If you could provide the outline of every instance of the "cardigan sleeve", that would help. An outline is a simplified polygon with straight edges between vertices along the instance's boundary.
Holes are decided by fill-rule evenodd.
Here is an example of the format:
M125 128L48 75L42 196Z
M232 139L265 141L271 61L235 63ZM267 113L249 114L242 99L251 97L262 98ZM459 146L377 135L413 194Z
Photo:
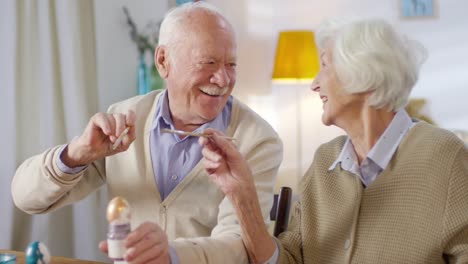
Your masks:
M14 203L20 209L27 213L32 214L47 213L55 210L83 199L88 195L106 183L106 179L105 158L90 163L85 169L74 174L64 173L57 165L57 161L61 152L62 145L48 149L42 153L25 160L17 169L11 185L11 190ZM128 100L121 103L115 104L109 107L108 112L125 112L129 109L132 109L143 96L128 99ZM153 103L156 93L146 95L146 105Z
M94 162L85 169L75 174L68 174L61 171L57 166L56 161L60 152L61 146L57 146L47 150L41 154L35 156L28 159L21 164L17 170L11 184L11 190L14 203L20 209L27 213L32 214L47 213L84 198L90 193L105 183L104 168L104 160Z
M288 230L280 234L278 238L277 245L279 245L279 258L278 263L282 264L285 263L302 263L302 245L301 222L301 205L300 201L297 201L294 206L288 227Z
M248 257L243 243L241 237L241 229L239 224L233 207L229 200L225 197L219 205L218 220L217 224L213 229L210 237L190 238L185 238L177 239L170 244L175 248L181 264L198 263L216 263L231 264L248 263ZM273 190L278 169L282 159L282 144L278 136L267 138L252 147L245 156L250 166L254 180L259 201L263 217L266 225L269 223L269 213L271 209L273 201Z
M444 254L448 259L450 263L468 263L468 149L466 146L462 146L458 152L451 168L450 179L447 195L444 217L444 227L443 232L444 238L442 247L444 250Z

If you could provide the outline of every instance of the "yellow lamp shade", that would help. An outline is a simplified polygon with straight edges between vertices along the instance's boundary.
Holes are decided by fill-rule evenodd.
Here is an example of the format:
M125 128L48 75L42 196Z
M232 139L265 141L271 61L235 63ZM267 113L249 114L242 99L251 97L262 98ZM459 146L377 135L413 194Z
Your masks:
M278 82L297 82L312 81L318 72L319 70L319 62L317 50L315 45L313 32L309 31L284 31L279 33L276 51L274 67L272 77L273 81Z

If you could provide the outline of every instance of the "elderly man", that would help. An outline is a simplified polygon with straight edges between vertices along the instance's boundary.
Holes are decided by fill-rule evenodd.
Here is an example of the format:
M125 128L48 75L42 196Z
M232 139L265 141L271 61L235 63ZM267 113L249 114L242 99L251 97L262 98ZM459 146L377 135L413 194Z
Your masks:
M13 198L17 206L28 213L46 213L79 200L106 183L111 197L122 196L128 200L132 208L132 223L133 231L126 239L125 260L134 263L175 263L242 263L248 261L240 234L240 228L232 205L209 179L200 163L202 153L196 137L163 133L165 129L200 132L207 128L215 128L234 138L239 149L247 158L252 170L257 192L260 198L263 217L266 221L272 202L272 195L275 177L282 158L282 144L274 130L255 113L230 95L236 81L236 43L232 25L214 7L202 2L181 5L167 14L161 26L160 41L155 53L155 63L160 74L166 81L167 90L129 99L111 106L108 113L98 113L92 117L82 135L74 139L67 145L54 147L39 155L26 160L18 169L12 183ZM112 148L118 137L128 127L128 133L116 149ZM107 243L102 242L99 249L107 251Z
M205 168L236 208L246 247L253 263L314 263L468 263L468 149L460 139L450 132L410 118L403 108L413 87L418 79L420 66L426 54L422 46L407 39L382 19L356 21L329 21L318 28L316 38L320 53L320 70L311 88L320 95L323 105L322 123L342 128L347 134L322 145L315 154L313 163L302 180L300 187L300 200L294 208L289 227L276 241L269 235L263 223L259 203L255 200L256 194L251 169L234 145L219 137L220 133L210 129L204 132L215 135L209 140L202 139Z

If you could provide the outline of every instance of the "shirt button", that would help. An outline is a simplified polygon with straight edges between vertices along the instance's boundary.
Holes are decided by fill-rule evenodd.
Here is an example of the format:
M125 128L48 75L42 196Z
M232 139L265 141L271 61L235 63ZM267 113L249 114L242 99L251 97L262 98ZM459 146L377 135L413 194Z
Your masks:
M344 248L346 250L350 247L351 243L350 239L348 239L345 241Z
M171 179L174 181L178 179L178 176L176 175L172 175Z

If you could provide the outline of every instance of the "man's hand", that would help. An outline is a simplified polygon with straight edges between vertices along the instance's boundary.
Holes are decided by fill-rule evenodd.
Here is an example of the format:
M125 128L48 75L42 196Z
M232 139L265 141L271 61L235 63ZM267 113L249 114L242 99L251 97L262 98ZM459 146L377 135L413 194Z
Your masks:
M156 223L145 222L138 227L128 235L125 241L125 246L127 249L124 255L124 259L130 264L170 264L170 259L168 251L168 241L165 233ZM107 254L108 248L107 241L103 241L99 243L99 248L102 252Z
M134 126L135 120L135 116L134 112L130 111L126 114L122 114L96 113L90 120L82 135L72 140L62 153L60 158L64 164L71 168L88 164L99 159L127 150L130 145L135 139L135 130ZM126 127L130 127L127 135L123 137L122 143L114 150L112 149L112 145L117 139L120 134L124 131Z
M228 197L235 193L248 189L255 189L250 169L246 161L238 150L234 143L221 137L224 134L214 129L206 129L203 133L210 135L210 137L200 137L199 142L203 147L202 152L203 158L203 164L210 177Z

